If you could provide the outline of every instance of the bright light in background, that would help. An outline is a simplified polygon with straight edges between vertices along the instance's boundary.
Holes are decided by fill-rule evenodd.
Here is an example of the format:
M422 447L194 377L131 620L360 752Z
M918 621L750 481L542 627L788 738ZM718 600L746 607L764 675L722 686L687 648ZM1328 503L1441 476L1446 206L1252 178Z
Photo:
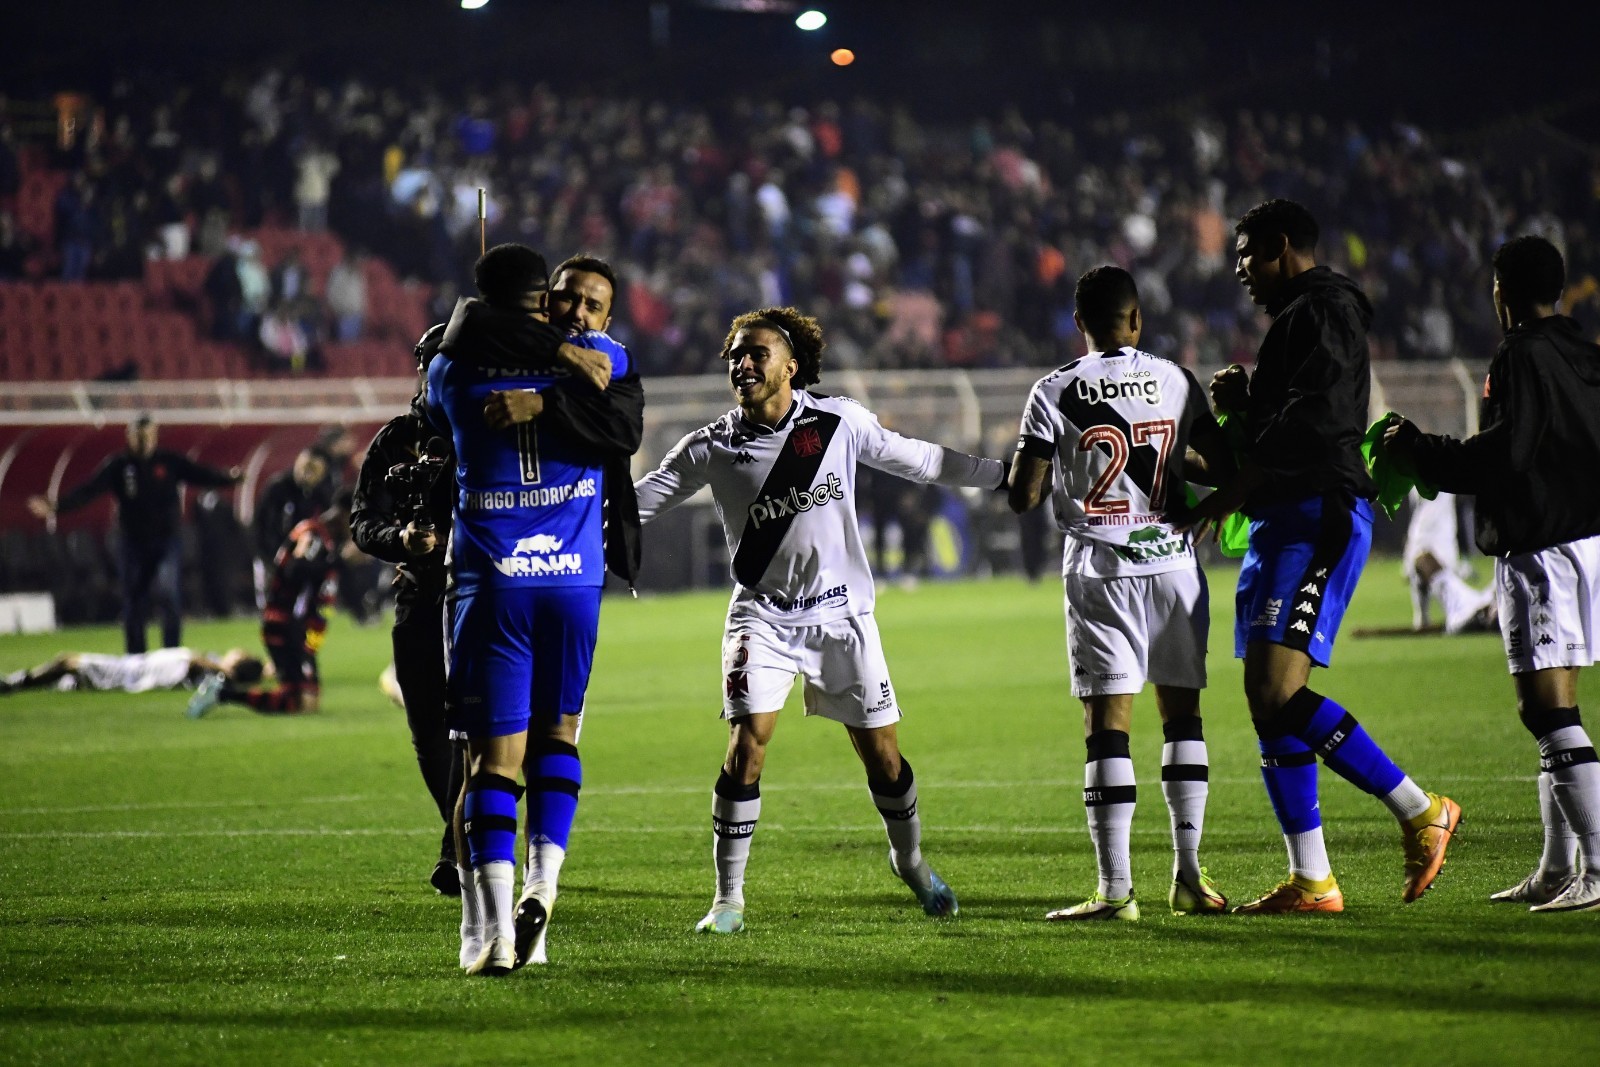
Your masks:
M823 12L813 9L802 12L795 20L795 24L801 31L814 31L823 27L827 21L827 17Z
M830 56L832 62L837 66L843 67L852 64L855 60L855 54L850 49L844 48L840 48L833 51Z
M463 10L474 10L483 8L490 0L460 0L460 5Z

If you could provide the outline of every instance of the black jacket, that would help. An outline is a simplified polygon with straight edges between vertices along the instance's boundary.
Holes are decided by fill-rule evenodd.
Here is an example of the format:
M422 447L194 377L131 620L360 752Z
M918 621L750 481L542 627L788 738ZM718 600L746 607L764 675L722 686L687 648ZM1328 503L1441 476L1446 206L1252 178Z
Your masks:
M364 553L399 566L398 600L442 597L446 584L445 547L449 538L456 491L453 456L449 456L425 498L428 515L436 527L437 543L435 550L422 557L411 556L401 544L401 532L412 516L399 513L403 503L385 482L390 469L399 464L413 464L435 434L415 410L390 420L375 436L364 458L353 495L351 526L353 540Z
M332 504L331 482L325 481L307 492L294 479L292 470L285 470L266 482L256 506L252 531L257 557L270 563L289 533L298 523L319 515Z
M568 387L545 391L540 422L601 457L605 492L605 555L608 568L631 586L638 576L641 554L641 528L629 461L642 442L645 397L639 374L633 372L612 381L603 392L578 379ZM569 340L556 329L523 313L494 308L478 300L463 300L457 305L439 350L440 357L470 359L474 365L529 369L549 369L561 342ZM547 330L556 332L557 342L550 346Z
M68 512L83 506L104 492L116 497L119 527L127 540L135 544L153 546L176 536L179 526L180 483L211 487L234 485L235 479L228 473L193 462L180 453L158 448L150 456L141 458L125 450L106 459L86 481L61 495L55 505L58 512Z
M1329 493L1372 499L1377 493L1359 449L1368 420L1370 387L1367 332L1372 316L1371 305L1355 283L1325 267L1313 267L1291 280L1283 303L1267 309L1274 319L1259 348L1245 415L1246 442L1243 459L1268 472L1268 480L1252 493L1243 510L1250 514L1253 507Z
M1451 492L1476 495L1475 542L1485 554L1503 556L1530 552L1600 534L1600 352L1600 348L1585 339L1577 322L1564 316L1550 316L1509 332L1491 363L1480 408L1480 432L1463 442L1444 435L1421 435L1414 451L1416 470L1423 479Z

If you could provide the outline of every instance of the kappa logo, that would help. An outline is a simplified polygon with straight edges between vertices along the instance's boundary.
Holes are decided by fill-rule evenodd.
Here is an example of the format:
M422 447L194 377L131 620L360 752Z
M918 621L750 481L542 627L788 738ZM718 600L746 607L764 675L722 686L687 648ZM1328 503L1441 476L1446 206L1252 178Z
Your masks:
M1320 595L1319 587L1314 583L1308 583L1307 585L1303 586L1300 592L1312 595Z
M1552 645L1555 643L1552 637L1547 633L1541 635L1536 642L1536 645L1541 646Z
M755 457L746 451L740 450L733 458L731 462L735 465L742 465L753 464L756 462Z
M790 439L794 452L801 457L811 457L821 452L823 447L820 433L817 429L807 428L795 430Z
M1303 619L1295 621L1289 629L1296 631L1309 634L1311 632L1309 627Z
M1315 609L1311 601L1302 601L1296 605L1295 611L1298 613L1315 614Z
M1315 577L1319 579L1326 579L1328 575L1328 568L1320 568L1315 573Z
M1197 827L1192 823L1186 820L1179 823L1175 828L1181 830L1196 831Z

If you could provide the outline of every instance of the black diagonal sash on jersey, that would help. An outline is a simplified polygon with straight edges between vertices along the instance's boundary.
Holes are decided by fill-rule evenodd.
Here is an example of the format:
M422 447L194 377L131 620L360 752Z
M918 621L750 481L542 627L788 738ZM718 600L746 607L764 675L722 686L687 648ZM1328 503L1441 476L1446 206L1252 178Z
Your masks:
M791 430L754 501L758 503L771 498L777 500L787 499L792 491L809 492L841 420L840 415L812 408ZM763 520L758 527L748 517L733 560L734 573L739 582L750 589L757 585L798 513L794 508L785 514ZM800 441L808 444L804 453L799 446Z

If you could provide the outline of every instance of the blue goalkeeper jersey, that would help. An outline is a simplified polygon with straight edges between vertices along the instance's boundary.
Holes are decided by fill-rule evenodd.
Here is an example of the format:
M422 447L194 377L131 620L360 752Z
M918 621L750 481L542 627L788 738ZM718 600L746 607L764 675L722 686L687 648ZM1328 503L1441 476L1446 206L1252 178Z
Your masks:
M540 419L493 431L484 420L483 405L490 392L513 389L551 390L585 387L564 370L526 370L475 366L462 358L434 358L428 370L428 413L437 426L448 428L455 446L458 493L450 553L455 588L466 595L484 588L529 588L603 585L604 574L602 461L556 433L541 428ZM604 333L590 332L573 339L574 344L603 352L613 361L613 380L629 372L628 350Z

